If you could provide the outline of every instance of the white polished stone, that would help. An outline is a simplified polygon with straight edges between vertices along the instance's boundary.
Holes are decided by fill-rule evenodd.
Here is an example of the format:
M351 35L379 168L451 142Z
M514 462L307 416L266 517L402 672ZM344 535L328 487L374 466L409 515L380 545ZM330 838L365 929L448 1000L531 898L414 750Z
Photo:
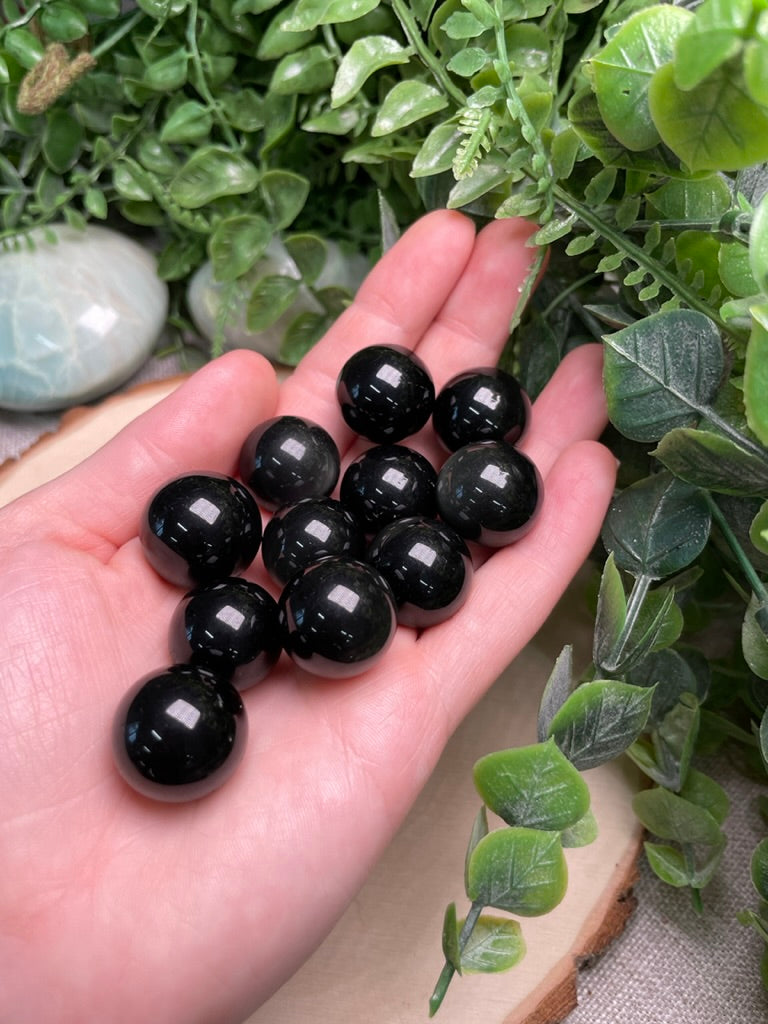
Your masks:
M233 285L214 281L212 263L206 262L192 275L187 292L187 304L195 326L202 336L212 343L216 339L218 319L224 314L222 334L224 351L236 348L251 348L277 363L284 334L291 322L302 312L322 313L323 307L304 284L300 284L294 302L270 327L260 331L250 331L246 324L246 311L250 292L257 281L267 275L281 275L299 280L301 275L298 267L279 238L274 236L270 241L263 256L249 273ZM323 269L314 285L315 290L336 285L356 292L369 267L367 260L361 255L346 257L334 241L326 240L327 256ZM226 295L230 307L223 311L221 305Z
M35 248L0 253L0 408L19 411L49 411L92 400L118 387L138 370L152 351L166 319L168 306L168 287L156 277L155 257L132 239L102 227L89 225L84 232L59 224L55 228L58 244L47 243L40 233L34 234Z

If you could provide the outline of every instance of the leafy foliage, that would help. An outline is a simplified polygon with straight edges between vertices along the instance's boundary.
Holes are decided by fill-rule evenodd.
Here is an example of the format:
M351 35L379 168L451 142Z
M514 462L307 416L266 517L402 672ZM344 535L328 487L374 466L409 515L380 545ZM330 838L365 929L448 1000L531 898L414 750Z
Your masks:
M159 271L173 286L172 323L186 325L183 286L208 258L226 298L241 295L254 332L288 311L299 288L311 290L318 309L295 314L284 335L281 356L295 363L320 336L350 295L322 285L329 240L373 257L425 209L461 208L477 220L520 215L536 220L536 255L504 361L534 398L570 348L595 339L605 347L605 390L612 424L605 439L621 460L617 492L606 520L591 668L578 677L569 647L559 656L541 701L537 745L488 755L475 767L479 794L506 822L490 832L485 802L472 829L464 876L471 908L462 922L451 903L442 935L446 964L429 1006L435 1013L455 972L509 968L525 953L519 922L482 913L487 905L521 916L547 911L565 891L565 849L593 839L597 828L580 771L627 752L653 784L636 799L636 811L653 836L645 846L650 866L664 883L689 890L695 905L727 854L722 829L729 802L716 781L697 769L697 756L735 747L748 770L764 779L768 761L768 20L764 0L705 0L699 5L627 0L142 0L125 12L118 0L4 0L0 42L0 245L19 247L33 228L101 221L151 237L159 246ZM740 916L768 942L766 840L756 850L751 870L760 905ZM299 276L259 271L261 256L277 236L289 250ZM547 246L548 268L534 294Z

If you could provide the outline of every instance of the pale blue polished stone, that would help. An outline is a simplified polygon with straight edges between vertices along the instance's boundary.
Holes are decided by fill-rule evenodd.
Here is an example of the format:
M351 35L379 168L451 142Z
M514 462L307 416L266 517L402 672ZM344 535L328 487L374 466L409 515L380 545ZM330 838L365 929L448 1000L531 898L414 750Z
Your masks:
M35 234L36 249L0 253L0 407L17 411L42 411L58 409L99 397L121 385L137 371L151 353L164 324L168 306L168 287L156 276L154 256L131 239L103 227L89 226L82 232L63 225L55 228L58 244L51 244Z

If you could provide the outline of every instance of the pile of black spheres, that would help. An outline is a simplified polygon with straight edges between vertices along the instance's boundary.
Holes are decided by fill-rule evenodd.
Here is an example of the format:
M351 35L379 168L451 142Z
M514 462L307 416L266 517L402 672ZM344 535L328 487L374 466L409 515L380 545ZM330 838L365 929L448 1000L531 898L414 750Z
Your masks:
M466 601L473 571L467 539L495 548L513 542L530 530L542 498L541 480L534 464L514 446L524 433L530 414L529 400L514 377L494 367L469 370L453 377L437 395L427 368L415 353L397 346L372 345L357 352L345 363L337 382L337 396L346 424L375 444L352 462L341 477L338 501L330 496L340 479L340 455L327 431L300 416L279 416L258 425L242 443L238 479L215 473L189 473L168 482L149 501L141 522L140 539L148 561L163 578L187 591L171 619L169 634L170 667L142 678L124 697L116 714L113 739L117 767L127 782L144 795L167 801L193 800L219 787L239 763L248 729L240 692L264 679L283 652L311 674L337 679L357 675L371 666L387 649L399 624L422 629L444 621ZM426 425L431 416L436 436L449 454L439 473L424 456L400 443ZM277 601L262 587L241 577L260 551L266 571L281 593ZM262 534L261 508L273 513Z

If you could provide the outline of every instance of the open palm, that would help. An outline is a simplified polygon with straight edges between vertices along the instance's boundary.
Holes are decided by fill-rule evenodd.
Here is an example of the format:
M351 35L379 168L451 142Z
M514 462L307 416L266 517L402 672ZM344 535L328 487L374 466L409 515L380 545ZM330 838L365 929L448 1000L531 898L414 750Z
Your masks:
M233 352L210 364L78 468L0 511L0 865L0 1021L24 1022L240 1022L290 975L329 931L404 818L457 724L540 626L594 543L613 485L614 459L594 440L604 426L599 346L585 346L569 355L536 404L524 447L545 478L545 500L537 525L524 539L478 563L470 599L454 618L420 635L402 627L381 663L366 674L343 681L315 680L283 658L268 679L243 695L251 727L244 761L224 787L201 801L177 805L153 803L129 790L113 768L110 746L111 717L122 694L139 676L168 664L166 629L181 594L147 567L137 537L139 514L151 492L174 475L193 469L234 473L240 445L253 426L272 415L293 411L327 427L347 461L359 448L335 402L334 379L349 354L368 343L392 343L417 348L439 387L458 370L496 362L532 251L523 245L530 228L520 221L497 221L476 235L469 219L442 211L420 219L373 270L353 304L280 389L270 365L252 352ZM438 464L441 457L426 431L413 441ZM247 574L273 590L257 566Z

